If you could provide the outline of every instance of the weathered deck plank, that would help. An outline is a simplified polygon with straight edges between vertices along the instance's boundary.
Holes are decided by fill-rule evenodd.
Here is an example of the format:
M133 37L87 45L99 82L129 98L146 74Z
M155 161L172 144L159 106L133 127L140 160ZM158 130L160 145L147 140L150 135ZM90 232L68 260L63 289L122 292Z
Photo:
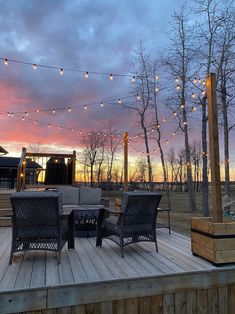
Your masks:
M76 238L75 243L77 249L68 251L66 245L62 251L61 264L58 266L56 254L52 252L34 251L23 253L19 253L12 265L8 265L9 259L11 239L11 228L0 229L0 304L13 311L15 305L19 311L52 308L62 307L55 312L84 313L88 310L99 313L122 313L140 311L148 313L150 311L154 312L173 313L195 313L196 309L202 312L206 310L211 312L221 310L225 313L230 312L234 305L234 299L235 265L229 265L218 268L206 261L191 254L190 239L173 232L169 236L167 230L157 230L158 235L159 253L156 252L154 243L144 242L124 247L124 260L120 254L120 248L110 240L104 239L102 248L96 248L95 238L83 239ZM37 295L41 300L34 300ZM205 305L209 299L211 304ZM32 305L29 298L33 299Z

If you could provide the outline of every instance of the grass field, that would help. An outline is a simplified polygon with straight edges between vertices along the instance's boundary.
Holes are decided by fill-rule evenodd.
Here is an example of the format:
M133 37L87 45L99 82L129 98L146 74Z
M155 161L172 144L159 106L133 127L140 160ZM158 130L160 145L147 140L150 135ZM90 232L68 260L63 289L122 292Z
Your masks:
M191 220L192 217L203 216L202 203L202 193L195 193L197 210L194 214L188 211L188 194L185 192L170 192L171 205L172 209L170 216L171 218L171 226L173 230L186 235L190 236ZM118 191L106 193L108 192L103 192L103 196L109 198L111 206L114 206L115 199L121 199L122 195L122 192ZM162 213L158 217L158 223L164 223L167 221L167 217L166 213ZM235 200L235 184L231 188L231 200ZM163 196L160 206L162 208L166 207L166 198L167 197ZM231 207L231 211L235 211L235 203L232 203ZM211 212L210 196L209 198L210 214Z

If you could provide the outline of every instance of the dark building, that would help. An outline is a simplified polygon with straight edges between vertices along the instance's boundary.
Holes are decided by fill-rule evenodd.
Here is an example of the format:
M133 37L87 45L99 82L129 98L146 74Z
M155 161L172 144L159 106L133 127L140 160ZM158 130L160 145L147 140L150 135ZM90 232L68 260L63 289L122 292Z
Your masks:
M11 189L15 188L16 184L17 174L17 168L19 164L20 160L20 158L16 157L2 157L1 155L0 160L0 188L7 188ZM26 184L33 184L37 183L38 177L39 174L42 167L37 163L35 161L27 160L26 163Z
M66 184L72 184L72 164L71 162L65 163L65 158L61 158L51 157L47 162L46 167L45 180L44 184L57 184L61 185Z

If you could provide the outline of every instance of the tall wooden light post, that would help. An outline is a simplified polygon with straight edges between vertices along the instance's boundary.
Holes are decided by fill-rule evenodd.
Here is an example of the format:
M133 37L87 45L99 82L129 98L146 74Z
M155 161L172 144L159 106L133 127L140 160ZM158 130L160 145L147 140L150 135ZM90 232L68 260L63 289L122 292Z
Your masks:
M207 87L208 109L208 117L209 139L210 160L211 170L211 175L212 197L212 203L213 221L218 223L223 221L223 215L221 195L221 190L220 167L219 148L218 125L217 113L216 90L216 77L214 73L211 73L208 78L206 83Z
M124 191L128 191L128 132L124 132Z
M208 112L209 144L211 172L211 186L212 208L213 217L193 217L191 223L191 229L192 251L194 254L202 257L216 264L233 263L235 262L235 222L231 220L223 220L223 213L221 195L220 165L219 158L219 149L218 126L217 114L216 91L216 77L214 73L212 73L208 76L206 84L207 88Z

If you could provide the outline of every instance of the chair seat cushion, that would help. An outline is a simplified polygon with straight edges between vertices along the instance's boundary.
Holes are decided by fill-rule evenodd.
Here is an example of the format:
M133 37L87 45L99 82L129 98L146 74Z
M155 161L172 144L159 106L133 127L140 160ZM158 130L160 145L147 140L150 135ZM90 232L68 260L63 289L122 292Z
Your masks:
M80 204L93 205L101 204L101 189L99 188L89 188L84 187L80 188Z
M64 187L60 187L57 189L61 192L62 196L62 204L65 205L78 205L79 203L79 188L75 187L67 186L62 186Z
M118 231L120 228L119 222L120 222L119 216L110 215L110 217L105 219L104 218L103 225L103 226L107 228L108 229L114 230L113 229L116 231Z

